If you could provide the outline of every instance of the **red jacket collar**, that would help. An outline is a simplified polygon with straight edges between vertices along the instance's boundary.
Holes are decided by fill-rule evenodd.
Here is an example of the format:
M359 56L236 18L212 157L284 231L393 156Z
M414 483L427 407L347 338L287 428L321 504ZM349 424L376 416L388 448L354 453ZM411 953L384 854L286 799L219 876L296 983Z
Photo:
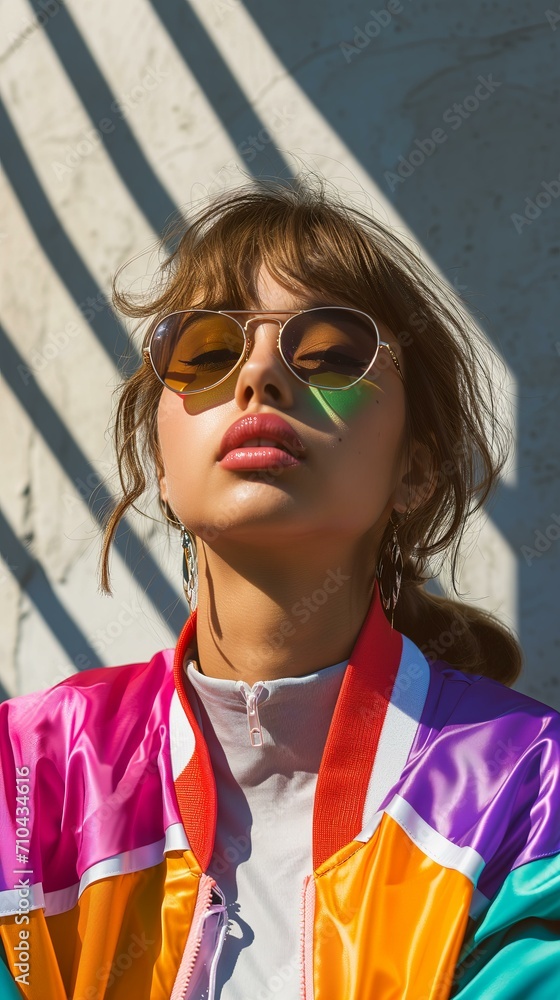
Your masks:
M318 775L315 797L313 823L313 849L314 869L352 840L360 832L365 798L380 735L402 654L402 635L392 629L383 611L376 582L371 603L351 653L331 722ZM174 661L174 684L195 736L195 749L190 761L175 782L178 803L189 843L203 871L207 870L214 848L217 808L216 787L208 750L185 691L183 665L185 654L195 641L197 611L195 610L184 625L176 645Z

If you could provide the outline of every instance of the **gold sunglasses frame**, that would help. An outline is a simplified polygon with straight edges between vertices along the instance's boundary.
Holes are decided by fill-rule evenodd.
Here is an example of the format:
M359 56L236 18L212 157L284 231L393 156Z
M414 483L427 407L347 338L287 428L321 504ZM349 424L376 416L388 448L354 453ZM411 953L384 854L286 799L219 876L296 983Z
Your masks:
M288 315L288 319L284 321L278 319L268 320L279 324L277 346L279 354L291 374L309 388L315 388L327 391L344 391L353 387L366 376L373 366L382 346L387 349L403 384L404 379L398 358L390 344L382 340L375 320L366 312L350 307L334 305L335 306L319 306L296 310L240 310L183 309L172 312L163 317L151 333L148 345L142 349L143 363L150 364L156 376L165 388L182 396L208 391L225 382L242 363L249 358L252 345L251 336L247 329L249 325L261 316L283 314ZM377 335L378 347L369 366L356 381L347 386L335 387L311 385L293 371L282 351L281 340L283 329L295 316L323 309L339 309L366 317L372 324ZM201 312L228 316L234 320L243 332L244 340L244 351L228 374L212 385L204 388L182 391L174 389L163 380L157 371L151 355L151 347L154 334L163 322L173 316L191 312ZM256 314L244 324L234 317L240 315Z

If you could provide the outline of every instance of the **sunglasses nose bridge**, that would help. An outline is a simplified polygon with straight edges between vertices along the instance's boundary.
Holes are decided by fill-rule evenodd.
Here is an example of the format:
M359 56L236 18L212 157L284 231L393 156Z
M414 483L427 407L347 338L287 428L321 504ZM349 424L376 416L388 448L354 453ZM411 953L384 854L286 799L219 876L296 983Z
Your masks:
M255 339L254 331L248 325L256 323L259 325L267 323L275 323L278 327L278 332L277 347L279 343L282 329L287 320L281 320L277 318L264 318L261 316L254 316L246 320L246 322L241 324L243 328L245 336L245 349L243 357L244 361L248 359Z

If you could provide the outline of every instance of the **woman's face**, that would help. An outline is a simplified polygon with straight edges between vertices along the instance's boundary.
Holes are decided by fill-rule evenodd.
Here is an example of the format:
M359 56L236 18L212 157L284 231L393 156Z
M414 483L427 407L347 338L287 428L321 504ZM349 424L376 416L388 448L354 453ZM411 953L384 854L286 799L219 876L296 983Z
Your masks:
M252 322L253 340L250 356L219 386L184 398L163 387L158 412L158 429L164 472L160 482L161 494L181 521L214 549L222 542L272 548L289 544L325 546L327 540L336 538L377 552L377 544L392 509L403 511L407 508L407 489L402 481L405 473L405 394L403 384L385 348L379 349L379 371L373 381L363 380L346 391L313 390L297 379L284 363L277 348L278 325L265 316L262 322ZM220 445L225 431L243 416L271 412L288 422L306 450L299 464L243 472L219 464ZM263 266L258 278L259 303L285 321L284 311L305 307L306 303L277 283ZM392 332L379 323L381 339L389 341L402 364L402 353Z

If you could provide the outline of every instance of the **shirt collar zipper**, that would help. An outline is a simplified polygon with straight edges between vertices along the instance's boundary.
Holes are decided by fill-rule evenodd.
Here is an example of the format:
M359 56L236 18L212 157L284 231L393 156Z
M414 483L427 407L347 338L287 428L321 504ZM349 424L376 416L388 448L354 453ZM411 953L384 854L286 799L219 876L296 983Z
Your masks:
M258 682L247 692L245 687L240 688L243 697L246 703L249 734L249 739L252 746L258 747L263 745L263 737L258 710L258 701L261 693L264 687L263 683Z

